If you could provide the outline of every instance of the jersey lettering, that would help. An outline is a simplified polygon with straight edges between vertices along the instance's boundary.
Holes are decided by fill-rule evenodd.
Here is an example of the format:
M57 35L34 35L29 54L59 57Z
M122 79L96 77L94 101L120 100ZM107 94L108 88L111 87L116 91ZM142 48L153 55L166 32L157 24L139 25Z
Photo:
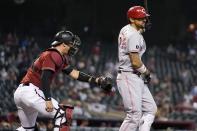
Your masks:
M122 32L119 37L119 45L121 49L126 49L126 38Z

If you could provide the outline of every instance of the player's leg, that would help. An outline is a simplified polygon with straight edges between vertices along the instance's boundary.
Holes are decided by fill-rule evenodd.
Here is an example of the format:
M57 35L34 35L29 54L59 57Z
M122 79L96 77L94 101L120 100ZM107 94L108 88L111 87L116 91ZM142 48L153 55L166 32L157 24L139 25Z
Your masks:
M142 131L150 131L151 126L154 121L155 115L157 111L157 107L152 95L149 90L147 86L145 85L144 87L142 99L142 108L143 114L141 119L140 122L139 130Z
M33 85L31 84L28 86L19 86L15 92L14 97L15 102L19 110L18 113L19 117L21 121L21 124L23 128L18 128L22 131L25 127L25 130L29 131L34 130L33 128L35 127L36 119L39 111L43 116L46 116L51 118L55 118L53 117L56 116L54 125L60 126L62 124L66 122L65 110L59 109L58 103L56 100L52 99L52 101L54 108L55 108L53 112L47 112L45 109L46 105L45 104L44 96L43 92ZM59 127L57 127L53 130L55 130L59 131ZM65 125L66 127L69 125ZM62 127L64 127L63 125Z
M29 100L25 100L29 98L27 96L29 95L30 97L32 94L32 92L29 92L28 95L27 94L26 90L20 89L23 88L19 86L19 89L18 87L14 94L14 100L18 110L18 116L21 122L21 127L20 127L16 130L21 131L35 131L36 127L36 120L38 113L38 112L29 106L28 107L28 103L23 103L23 99L24 100L27 102Z
M54 99L52 97L52 101L54 108L55 109L51 112L47 112L45 108L46 107L45 102L45 100L41 98L39 99L38 100L38 106L33 107L43 116L46 117L48 117L55 120L54 123L54 131L59 131L59 127L61 124L62 123L66 122L66 118L63 116L60 115L62 114L65 112L62 110L57 110L59 109L58 102ZM57 119L54 118L57 113Z
M18 109L18 115L21 122L21 126L23 126L17 129L19 131L24 131L22 130L29 131L35 131L36 127L36 119L38 114L37 111L32 111L34 110L30 111L30 110L25 111L22 109Z
M54 127L55 125L54 131L67 131L69 130L69 126L70 126L69 120L71 120L72 112L73 109L61 106L59 106L58 102L54 99L52 97L52 101L54 108L55 109L51 112L47 112L45 108L46 108L46 103L44 99L43 98L44 96L42 91L40 90L36 90L36 95L39 96L39 100L38 98L35 103L38 103L34 106L34 110L35 108L41 115L52 118L53 120L54 118Z
M127 114L126 113L126 117L123 122L119 130L120 131L136 131L138 128L139 122L142 115L142 111L141 107L142 101L141 94L141 90L142 80L138 78L139 77L135 75L130 72L128 73L124 73L118 74L117 79L117 84L120 95L121 94L123 102L124 107Z

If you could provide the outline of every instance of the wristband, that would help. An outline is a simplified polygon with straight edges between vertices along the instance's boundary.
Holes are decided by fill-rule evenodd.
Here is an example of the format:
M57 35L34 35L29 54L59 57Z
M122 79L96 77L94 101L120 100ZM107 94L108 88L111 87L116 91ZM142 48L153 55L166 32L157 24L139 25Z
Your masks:
M68 75L73 71L73 67L69 65L64 69L63 68L63 72L67 74Z
M144 74L145 73L147 69L144 64L140 67L141 68L135 69L142 74Z
M90 79L93 77L83 72L79 72L79 76L78 76L77 80L84 82L90 82Z

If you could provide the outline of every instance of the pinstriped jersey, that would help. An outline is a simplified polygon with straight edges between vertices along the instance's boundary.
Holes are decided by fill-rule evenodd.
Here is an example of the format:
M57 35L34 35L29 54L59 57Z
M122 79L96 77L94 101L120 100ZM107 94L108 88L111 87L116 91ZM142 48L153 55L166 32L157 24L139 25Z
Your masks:
M144 39L142 35L142 34L129 24L125 26L121 29L121 30L119 34L118 41L118 48L119 54L118 52L119 64L119 69L123 70L124 71L133 71L133 68L129 57L129 53L134 52L140 53L139 54L140 58L141 58L146 49L146 44Z

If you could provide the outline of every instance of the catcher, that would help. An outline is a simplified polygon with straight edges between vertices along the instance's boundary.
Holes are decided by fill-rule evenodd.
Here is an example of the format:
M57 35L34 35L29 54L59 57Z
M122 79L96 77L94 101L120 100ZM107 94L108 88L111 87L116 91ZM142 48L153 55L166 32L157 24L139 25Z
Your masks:
M51 48L47 49L40 54L38 58L34 61L27 71L26 75L23 78L20 84L16 90L14 94L14 100L18 110L18 115L21 122L21 126L16 130L21 131L37 131L36 120L38 113L40 113L45 116L53 119L54 123L54 131L69 131L69 127L71 123L72 117L72 112L74 108L73 106L61 105L54 99L51 97L50 88L50 84L58 72L62 71L69 76L74 79L84 82L89 82L90 84L94 84L98 86L103 89L106 93L110 93L112 90L112 82L111 78L102 76L98 77L92 76L85 73L77 70L72 67L69 63L69 58L75 55L78 51L81 44L80 38L69 31L60 31L55 35L55 39L51 45Z

